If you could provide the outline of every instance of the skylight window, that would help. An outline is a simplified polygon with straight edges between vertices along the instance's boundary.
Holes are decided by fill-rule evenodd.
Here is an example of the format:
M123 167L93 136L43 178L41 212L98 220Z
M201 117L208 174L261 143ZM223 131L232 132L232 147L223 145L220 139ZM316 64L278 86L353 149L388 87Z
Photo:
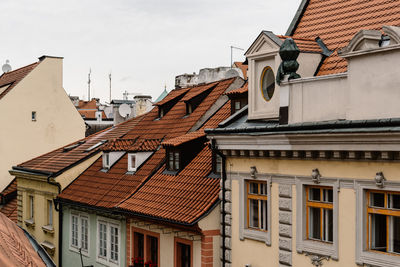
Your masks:
M88 152L93 150L99 147L105 143L107 142L107 140L103 140L90 147L85 150L85 152Z
M81 145L82 144L83 144L87 141L83 140L81 141L80 141L76 143L69 146L67 146L63 148L63 152L67 152Z

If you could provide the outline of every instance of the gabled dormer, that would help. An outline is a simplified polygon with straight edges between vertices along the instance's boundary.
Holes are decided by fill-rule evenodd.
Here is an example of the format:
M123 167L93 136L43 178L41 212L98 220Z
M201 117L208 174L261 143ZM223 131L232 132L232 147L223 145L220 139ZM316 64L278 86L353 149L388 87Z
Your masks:
M128 158L128 162L127 171L131 173L136 172L151 155L160 148L161 143L163 139L140 139L142 140L137 140L133 145L128 148L127 147Z
M240 110L244 107L248 105L248 83L246 82L242 87L231 91L225 94L229 97L229 98L231 102L231 115L232 115Z
M154 104L158 109L158 119L160 119L166 115L173 106L179 102L182 98L187 93L188 89L176 89L172 91L171 91L165 98L158 102Z
M207 139L203 130L198 131L189 133L185 135L164 141L162 144L165 149L166 153L166 173L171 174L176 174L185 168L187 164L189 164L198 153L202 150Z
M131 146L135 144L136 140L137 139L116 139L111 141L102 148L103 153L102 158L102 162L103 170L106 171L110 169L126 152L126 148Z
M249 108L248 115L249 119L258 119L279 120L280 114L281 95L286 93L280 91L280 85L276 82L276 78L281 62L279 51L283 43L290 36L284 36L276 35L269 31L262 31L245 54L248 61L248 96ZM300 54L297 60L299 62L304 62L307 64L301 64L297 72L301 76L307 77L314 76L321 62L324 58L324 54L329 51L324 51L325 47L322 41L318 41L313 39L297 39L296 42L300 50ZM283 95L283 100L286 98Z
M196 90L189 90L189 92L184 96L182 100L185 102L186 106L186 115L190 115L201 103L210 93L212 90L216 85L214 82L213 84L203 85L205 86L196 87Z

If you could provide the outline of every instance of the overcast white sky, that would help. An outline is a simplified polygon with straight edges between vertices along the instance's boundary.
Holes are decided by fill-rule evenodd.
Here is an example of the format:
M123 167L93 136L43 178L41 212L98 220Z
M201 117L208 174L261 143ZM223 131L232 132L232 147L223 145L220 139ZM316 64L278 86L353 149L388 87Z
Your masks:
M146 94L152 96L154 101L163 90L166 83L168 91L174 88L174 77L179 74L197 72L202 68L209 67L228 66L230 62L230 45L238 46L246 50L262 30L271 30L277 34L285 34L301 0L204 0L200 1L182 0L68 0L61 1L51 0L0 0L0 34L2 41L0 60L1 66L8 58L13 69L35 62L42 55L64 56L64 87L68 94L87 98L87 76L90 67L92 71L92 96L101 98L102 102L108 101L109 90L108 73L112 71L112 99L121 98L124 91ZM234 61L244 61L243 51L234 51Z

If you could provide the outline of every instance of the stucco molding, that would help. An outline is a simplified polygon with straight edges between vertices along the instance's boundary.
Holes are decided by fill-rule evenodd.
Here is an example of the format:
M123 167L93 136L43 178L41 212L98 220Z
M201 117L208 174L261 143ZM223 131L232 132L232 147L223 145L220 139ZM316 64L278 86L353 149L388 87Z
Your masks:
M360 265L370 265L374 266L387 267L400 266L400 258L396 255L392 255L380 253L376 253L366 250L366 238L367 234L366 217L366 200L365 191L370 189L374 190L381 189L381 188L377 186L374 179L369 180L371 181L355 181L356 197L356 263ZM400 192L400 183L396 182L386 182L385 185L385 191L393 191Z
M271 246L271 200L270 202L271 194L271 177L266 175L258 174L256 179L252 178L250 172L248 173L242 173L239 180L239 236L240 240L250 239L263 242L268 246ZM265 232L261 231L254 230L247 228L247 224L246 220L247 216L247 204L246 206L247 196L246 187L245 185L246 181L263 181L267 182L267 194L268 198L267 205L267 219L268 231Z
M321 178L320 186L328 186L333 188L333 240L332 244L318 241L307 240L306 233L306 215L305 204L306 200L305 189L305 185L315 185L315 184L311 177L296 178L296 211L296 248L298 253L304 253L313 254L331 257L332 259L339 260L338 249L339 242L338 237L338 219L339 203L338 199L339 187L340 184L338 180L327 179Z

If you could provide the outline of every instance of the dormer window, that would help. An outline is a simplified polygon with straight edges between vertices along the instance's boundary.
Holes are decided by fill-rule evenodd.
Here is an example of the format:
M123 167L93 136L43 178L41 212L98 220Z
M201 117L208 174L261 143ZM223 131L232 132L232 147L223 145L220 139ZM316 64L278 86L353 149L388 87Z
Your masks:
M103 156L103 166L105 169L109 169L110 167L110 154L108 153L104 153Z
M136 172L136 154L128 154L128 171L134 172L135 170Z
M186 110L187 112L185 113L190 114L194 111L193 110L191 103L186 103Z
M170 171L178 171L180 167L180 152L178 151L169 151L168 154L168 160L167 169Z
M215 167L215 172L216 174L220 174L222 171L222 157L220 155L216 154L215 160L216 158Z
M275 88L275 76L271 68L272 67L265 67L263 71L261 77L261 86L262 94L263 98L267 101L270 101L272 98L274 94Z
M162 118L164 115L164 110L162 106L160 106L159 109L159 118Z

